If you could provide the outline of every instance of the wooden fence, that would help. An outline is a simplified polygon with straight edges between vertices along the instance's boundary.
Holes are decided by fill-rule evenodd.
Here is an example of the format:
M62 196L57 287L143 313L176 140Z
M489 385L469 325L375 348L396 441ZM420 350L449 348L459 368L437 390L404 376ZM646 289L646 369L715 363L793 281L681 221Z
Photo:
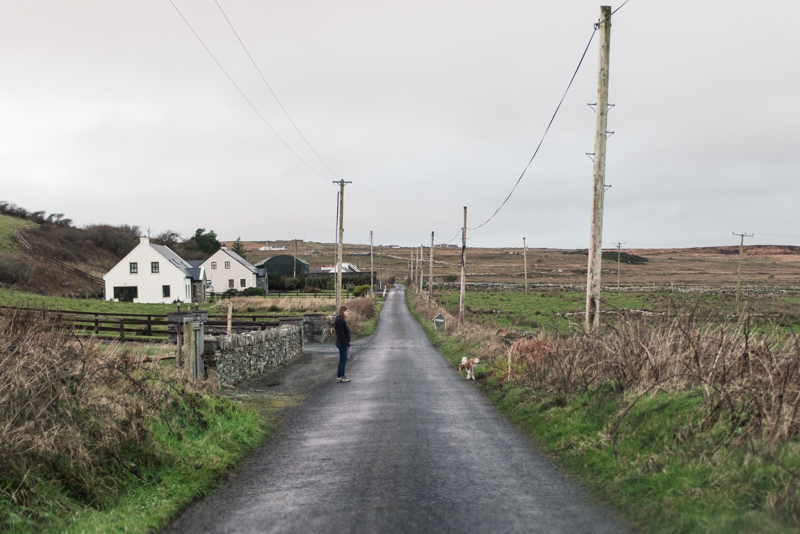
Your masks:
M174 324L176 328L181 328L182 322L170 321L167 315L148 314L106 313L54 310L47 310L47 313L75 332L84 335L90 335L104 339L110 339L122 341L167 341L169 337L169 326ZM281 318L297 318L297 316L254 315L233 317L231 325L233 333L279 327ZM210 316L205 325L205 333L215 335L227 334L227 315ZM13 307L0 306L0 314L4 314Z

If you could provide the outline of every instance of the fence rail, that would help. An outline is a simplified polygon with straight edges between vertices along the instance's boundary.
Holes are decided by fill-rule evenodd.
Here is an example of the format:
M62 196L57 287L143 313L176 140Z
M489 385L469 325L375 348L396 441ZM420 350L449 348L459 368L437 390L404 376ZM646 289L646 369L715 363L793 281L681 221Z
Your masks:
M63 324L76 332L106 339L113 339L122 341L131 340L166 341L170 336L169 325L175 325L176 331L182 323L175 320L169 320L168 315L148 314L109 313L57 310L44 310L44 312L56 318ZM232 317L231 328L233 332L243 332L278 327L281 319L296 319L301 316L256 315ZM206 332L213 335L227 334L227 315L210 316L206 323ZM19 308L0 305L0 314L6 314L10 310ZM114 336L102 335L114 331Z

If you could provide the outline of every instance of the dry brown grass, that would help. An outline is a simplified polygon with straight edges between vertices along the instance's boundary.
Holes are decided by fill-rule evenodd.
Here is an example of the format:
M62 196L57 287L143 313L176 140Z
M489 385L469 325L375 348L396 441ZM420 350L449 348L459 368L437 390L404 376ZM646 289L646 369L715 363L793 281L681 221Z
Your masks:
M280 298L248 297L232 297L234 298L217 301L211 306L212 310L227 310L228 301L233 303L233 312L273 311L271 312L286 311L325 312L332 312L336 300L328 298L304 297L288 298L284 297Z
M760 441L766 448L800 434L800 347L796 336L770 334L754 340L747 334L746 324L729 324L720 326L700 325L684 320L662 320L628 319L596 336L577 334L563 339L547 334L516 341L509 349L513 377L531 389L547 393L564 402L604 384L611 384L616 392L625 393L631 406L648 394L661 391L701 390L705 398L705 425L715 424L725 418L731 435L739 434Z
M37 483L58 481L74 499L98 506L117 497L120 473L127 472L140 477L137 467L124 459L124 453L142 449L150 439L144 423L152 418L177 394L180 381L177 376L170 376L155 365L145 368L139 359L121 356L118 350L100 350L97 340L77 338L41 311L10 309L8 314L0 318L0 469L0 495L21 506L28 506L36 497Z
M347 301L345 305L348 309L348 316L347 323L352 332L356 333L362 331L366 323L375 317L375 301L374 297L366 296Z

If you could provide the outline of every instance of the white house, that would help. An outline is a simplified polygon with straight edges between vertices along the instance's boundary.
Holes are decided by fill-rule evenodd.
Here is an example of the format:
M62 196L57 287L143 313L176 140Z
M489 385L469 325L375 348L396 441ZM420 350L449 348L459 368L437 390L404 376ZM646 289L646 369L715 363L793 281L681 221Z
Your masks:
M223 247L202 263L202 264L211 287L209 291L216 293L221 293L232 288L241 291L250 287L257 287L257 269L246 260L226 247Z
M344 262L342 264L342 273L349 273L362 272L356 266L350 263ZM328 265L320 267L320 271L328 272L333 273L338 273L338 263L334 265Z
M205 274L202 267L198 268L193 267L166 246L151 244L148 237L140 237L140 244L104 276L106 299L132 302L153 303L170 303L175 301L190 302L195 298L202 301L204 297L203 289Z

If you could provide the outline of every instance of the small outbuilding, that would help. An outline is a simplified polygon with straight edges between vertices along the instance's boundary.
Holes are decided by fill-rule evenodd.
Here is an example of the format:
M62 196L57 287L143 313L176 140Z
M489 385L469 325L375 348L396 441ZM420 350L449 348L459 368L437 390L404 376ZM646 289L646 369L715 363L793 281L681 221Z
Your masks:
M263 268L269 274L276 273L281 276L290 277L296 272L297 275L304 275L309 273L310 269L309 263L299 258L289 255L278 255L261 261L256 264L256 268Z

